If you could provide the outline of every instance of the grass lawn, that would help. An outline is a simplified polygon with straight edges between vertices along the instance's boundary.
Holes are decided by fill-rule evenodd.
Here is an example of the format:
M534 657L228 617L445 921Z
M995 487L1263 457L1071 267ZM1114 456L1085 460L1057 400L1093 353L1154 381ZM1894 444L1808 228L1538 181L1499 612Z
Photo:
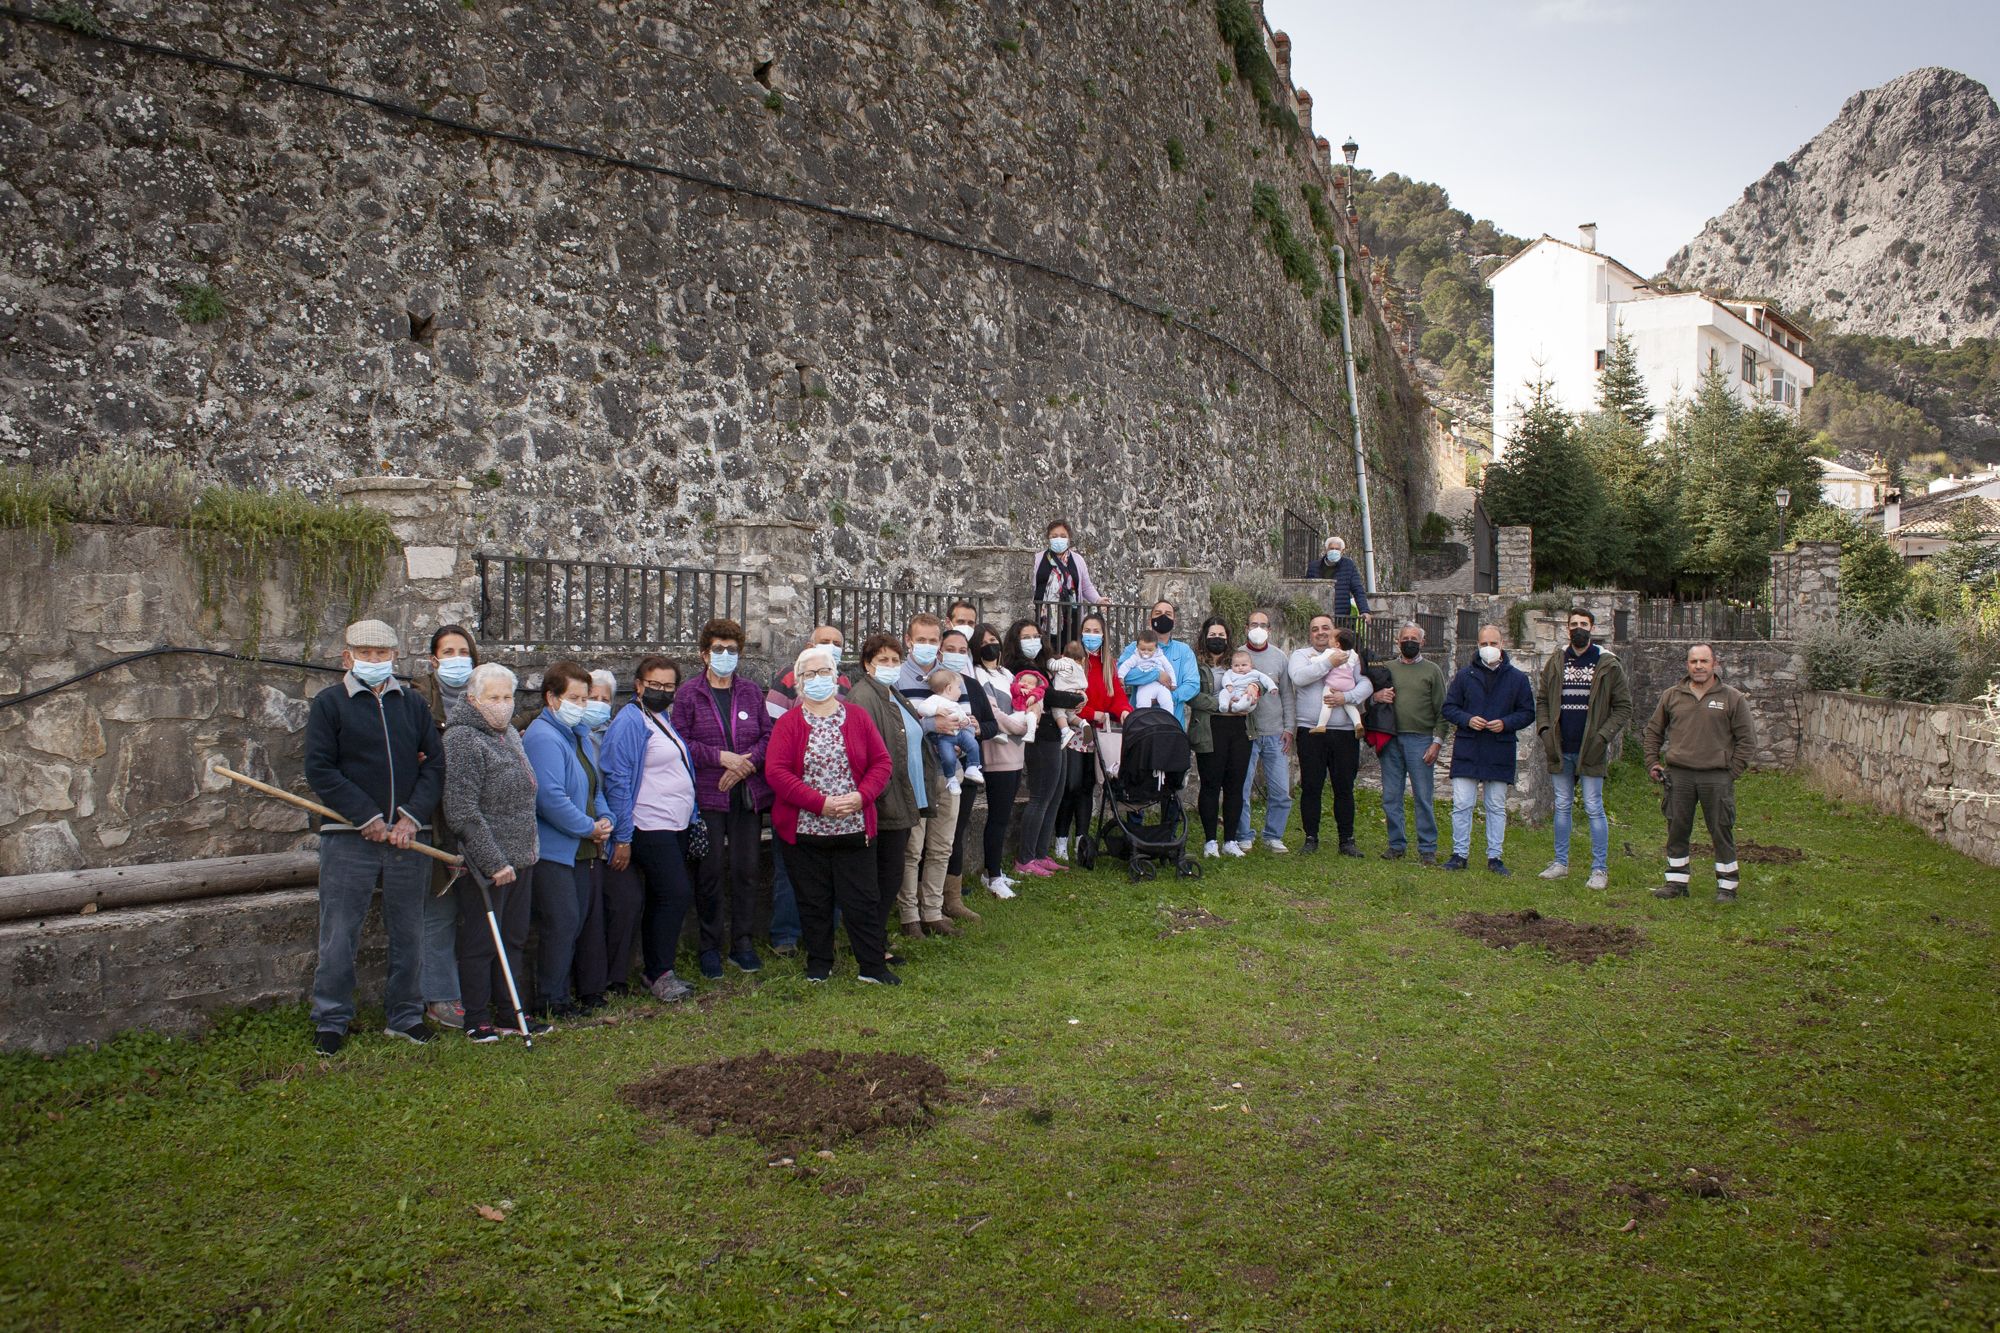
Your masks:
M1807 852L1795 866L1747 865L1741 904L1717 909L1700 855L1693 900L1656 902L1662 819L1636 767L1613 778L1613 889L1586 892L1587 835L1572 879L1544 885L1548 829L1510 832L1511 880L1383 863L1379 802L1362 798L1360 862L1322 853L1207 863L1203 880L1128 884L1120 862L1035 885L1013 904L982 898L970 938L921 944L900 989L808 984L791 964L723 982L700 1008L624 1004L616 1022L485 1048L450 1039L422 1049L368 1035L326 1066L309 1057L303 1011L236 1017L199 1044L130 1037L95 1053L0 1060L0 1326L25 1328L1324 1329L1992 1329L2000 1319L2000 1149L1994 1128L2000 945L1992 933L2000 874L1784 776L1754 776L1739 786L1740 836ZM769 1166L776 1153L733 1130L704 1137L629 1109L616 1090L660 1069L733 1054L820 1048L928 1054L961 1093L932 1130ZM1558 965L1541 949L1496 950L1445 928L1456 912L1523 909L1643 931L1632 957ZM1691 1168L1725 1187L1719 1198L1683 1188Z

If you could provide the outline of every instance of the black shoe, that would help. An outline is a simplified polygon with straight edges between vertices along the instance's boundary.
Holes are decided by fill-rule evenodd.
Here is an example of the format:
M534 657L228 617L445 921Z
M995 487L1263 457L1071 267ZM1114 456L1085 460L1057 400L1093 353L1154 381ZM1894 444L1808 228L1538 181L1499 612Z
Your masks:
M722 978L724 974L720 952L712 950L701 952L699 959L699 970L705 978L713 980Z
M1444 864L1442 868L1447 871L1463 871L1468 869L1469 864L1465 856L1453 855Z
M1427 852L1419 853L1419 862L1421 866L1428 868L1433 868L1438 864L1435 853Z
M750 973L760 971L763 965L754 948L730 954L730 961L739 968L741 972Z
M1504 877L1511 876L1511 871L1499 857L1488 858L1487 866L1490 873Z
M891 965L902 966L908 964L914 960L906 956L902 956L885 950L884 959L885 965Z
M586 1016L596 1013L607 1006L606 996L602 994L583 996L580 1005L581 1013Z
M624 999L632 993L629 983L623 982L618 982L607 985L605 993L605 997L612 999Z
M860 969L857 980L864 983L895 986L902 984L900 977L887 966L885 959L885 964L880 966Z
M1319 839L1315 836L1307 836L1304 840L1303 850L1306 854L1316 853L1319 846Z
M527 1036L538 1037L556 1030L556 1025L544 1022L530 1015L526 1022ZM521 1035L521 1030L518 1022L500 1026L501 1035L512 1036Z
M1350 839L1339 843L1339 851L1341 855L1350 857L1359 858L1363 855L1357 843Z
M809 965L806 974L806 979L812 983L823 983L829 980L832 972L831 965Z
M465 1035L468 1040L477 1044L497 1043L502 1038L502 1033L490 1023L483 1023L465 1030Z
M1380 859L1387 861L1394 861L1402 859L1405 855L1405 849L1386 849L1380 854Z
M1717 888L1714 902L1718 905L1725 905L1734 904L1737 900L1737 890L1730 888Z
M538 1016L546 1020L557 1021L573 1019L579 1016L583 1011L581 1006L575 1002L566 1000L558 1004L543 1009Z
M434 1039L435 1034L421 1019L416 1023L403 1029L385 1028L384 1035L403 1039L419 1045L427 1044Z
M1665 900L1688 897L1689 893L1688 887L1684 884L1667 883L1650 891L1654 897Z
M330 1057L338 1054L344 1044L344 1034L338 1031L328 1030L317 1030L312 1044L315 1051L323 1057Z

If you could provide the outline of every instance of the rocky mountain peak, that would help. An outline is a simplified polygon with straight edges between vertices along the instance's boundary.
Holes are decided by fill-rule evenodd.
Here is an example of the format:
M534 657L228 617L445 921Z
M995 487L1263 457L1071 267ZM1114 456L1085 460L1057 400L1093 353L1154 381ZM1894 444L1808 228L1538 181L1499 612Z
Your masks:
M1953 70L1930 66L1849 98L1835 121L1759 180L1670 260L1665 275L1676 282L1774 299L1795 316L1829 319L1838 332L1901 336L1928 342L2000 334L2000 112L1986 86Z

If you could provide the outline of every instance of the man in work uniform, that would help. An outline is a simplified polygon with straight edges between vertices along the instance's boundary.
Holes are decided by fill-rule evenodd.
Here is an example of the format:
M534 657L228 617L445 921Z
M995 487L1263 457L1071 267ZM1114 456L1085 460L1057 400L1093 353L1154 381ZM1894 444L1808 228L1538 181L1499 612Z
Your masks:
M1653 779L1666 784L1661 805L1667 821L1666 883L1651 892L1665 900L1689 895L1689 840L1697 800L1701 804L1713 846L1717 881L1716 904L1735 903L1740 879L1732 829L1735 815L1734 780L1745 770L1755 739L1754 722L1746 696L1716 679L1714 651L1709 644L1695 644L1688 650L1686 678L1663 695L1644 733L1646 764Z

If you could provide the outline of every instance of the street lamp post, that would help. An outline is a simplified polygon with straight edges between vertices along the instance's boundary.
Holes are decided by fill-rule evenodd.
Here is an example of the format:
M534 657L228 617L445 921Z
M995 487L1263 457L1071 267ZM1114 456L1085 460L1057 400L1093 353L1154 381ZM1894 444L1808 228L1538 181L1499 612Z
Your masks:
M1782 549L1784 543L1784 535L1785 521L1791 498L1791 492L1786 488L1781 487L1775 493L1775 500L1778 511L1780 529L1779 534L1779 545Z

